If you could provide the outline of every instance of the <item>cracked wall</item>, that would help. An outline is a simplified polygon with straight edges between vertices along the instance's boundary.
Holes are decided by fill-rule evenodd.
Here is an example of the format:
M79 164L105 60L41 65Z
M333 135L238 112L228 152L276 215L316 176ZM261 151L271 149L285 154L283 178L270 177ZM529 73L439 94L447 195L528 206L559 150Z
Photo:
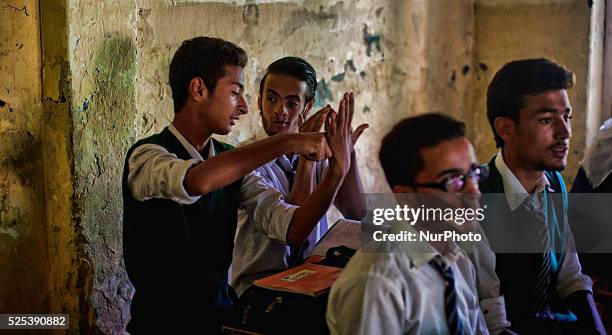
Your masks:
M135 102L136 68L136 49L134 23L134 3L127 2L99 3L88 1L68 1L67 16L70 28L68 39L68 58L72 76L70 113L72 117L74 180L75 186L74 199L75 209L81 229L83 250L91 267L89 274L92 289L87 292L87 304L92 308L92 317L88 319L90 325L103 333L113 334L122 332L129 319L129 302L133 294L133 288L129 284L122 260L121 221L122 206L121 193L121 174L126 150L136 139L134 120L137 114Z
M120 177L124 155L128 147L138 139L159 131L173 118L171 94L167 81L169 61L182 40L201 35L217 36L237 43L247 51L249 60L246 70L246 94L251 110L224 140L234 144L251 138L261 127L256 101L259 81L267 65L280 57L293 54L307 59L317 69L319 82L316 106L336 105L343 91L353 90L357 93L355 124L368 121L371 126L360 140L357 149L365 187L370 192L386 191L387 187L377 159L378 145L382 137L400 118L436 109L460 117L467 112L465 101L470 83L467 71L460 71L471 60L473 1L381 1L365 1L249 2L241 5L211 2L138 1L100 4L87 1L69 1L68 19L70 26L69 55L72 78L72 112L74 132L75 200L88 255L93 265L93 290L91 297L98 327L105 333L121 330L128 318L127 304L133 291L127 280L121 260L121 204ZM457 73L454 79L448 79L450 70Z
M170 59L182 40L201 35L217 36L237 43L247 51L246 96L251 110L223 140L234 144L249 139L261 128L256 102L259 81L268 63L287 55L303 56L317 69L319 81L316 106L336 105L343 91L352 90L357 94L355 124L368 121L371 126L363 135L356 148L366 192L385 192L389 191L377 159L380 140L396 122L408 116L436 110L464 120L482 161L494 152L493 141L484 110L484 93L493 73L506 61L535 54L554 57L577 73L578 84L569 94L578 114L584 114L588 49L589 10L581 0L520 0L513 7L500 0L365 0L259 1L202 1L142 0L99 2L86 0L40 1L14 1L0 9L0 14L11 19L0 21L0 132L4 141L0 145L0 265L9 270L0 272L0 288L13 288L0 299L0 310L21 307L23 311L46 310L71 314L71 333L121 333L129 319L129 302L133 294L122 261L121 234L121 176L126 150L138 139L159 131L172 120L172 100L167 78ZM583 116L575 119L570 162L575 166L583 148ZM544 27L538 19L553 14ZM522 43L522 36L530 36L530 44Z
M89 255L94 265L92 304L98 316L97 324L104 332L120 328L128 318L125 304L132 294L120 258L120 174L125 150L137 139L159 131L172 120L172 101L167 79L168 66L173 53L183 40L200 35L218 36L238 43L250 54L246 72L246 94L251 110L224 140L234 144L249 139L261 128L256 102L258 84L266 66L275 59L287 55L297 55L310 61L318 72L317 106L337 103L342 91L353 90L357 93L355 124L368 121L371 125L356 147L365 188L369 192L388 191L377 157L379 141L400 118L436 110L465 120L479 156L483 160L493 154L492 137L486 121L482 120L484 106L483 93L492 73L505 61L539 51L545 56L554 56L577 72L579 82L572 98L576 106L585 107L584 82L588 49L588 11L580 1L560 0L551 1L521 0L519 5L509 7L505 1L443 0L419 1L288 1L284 2L246 1L236 3L199 1L156 1L137 0L129 2L96 4L86 1L70 1L69 22L73 22L69 39L71 68L73 72L73 114L76 193ZM541 43L541 51L520 43L515 38L534 31L532 42ZM537 18L550 11L557 14L551 27L542 28ZM575 126L574 147L580 148L581 125L579 120ZM575 162L578 155L575 151L570 158ZM562 22L570 20L571 25L562 27Z
M70 22L67 15L67 3L63 1L43 1L41 5L41 19L43 62L44 66L42 72L45 137L44 152L47 225L50 268L49 294L52 312L70 314L70 329L68 333L74 334L81 333L96 334L94 310L89 298L93 289L93 265L90 257L85 251L86 246L78 203L75 199L76 182L74 177L73 134L71 111L70 107L73 101L72 70L69 61L68 32L70 28Z

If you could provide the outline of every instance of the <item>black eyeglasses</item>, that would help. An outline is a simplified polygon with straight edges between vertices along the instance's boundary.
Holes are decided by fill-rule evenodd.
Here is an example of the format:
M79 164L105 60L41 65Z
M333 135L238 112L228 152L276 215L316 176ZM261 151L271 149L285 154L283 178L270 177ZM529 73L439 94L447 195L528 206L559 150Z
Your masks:
M435 183L429 183L415 184L414 187L423 187L434 188L449 192L458 192L464 189L467 184L467 179L470 178L477 182L478 182L487 178L489 173L489 169L488 165L479 165L473 164L470 171L465 174L458 173L448 176L443 182Z

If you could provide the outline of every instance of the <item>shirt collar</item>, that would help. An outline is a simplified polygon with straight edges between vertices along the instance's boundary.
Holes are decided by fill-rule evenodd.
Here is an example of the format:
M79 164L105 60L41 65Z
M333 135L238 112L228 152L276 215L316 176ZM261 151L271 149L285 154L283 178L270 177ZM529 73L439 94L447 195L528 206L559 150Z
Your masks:
M294 170L295 162L299 155L292 155L290 159L285 156L287 155L283 155L276 158L267 163L272 163L277 160L285 170L290 171ZM243 145L249 144L254 142L263 140L269 137L264 128L260 123L260 127L256 134L250 139L244 142L243 141Z
M279 156L276 160L282 167L285 171L293 171L294 169L295 164L294 163L298 156L296 155L292 155L290 159L285 155L281 155L283 156Z
M187 140L172 123L168 127L169 131L175 136L187 151L193 159L204 160L200 154ZM208 158L214 157L215 155L214 145L210 144L209 149ZM210 137L204 145L205 147L211 141Z
M417 241L411 242L390 242L393 243L401 243L401 250L408 258L411 262L413 267L418 268L427 263L437 256L441 256L445 261L448 264L456 262L460 251L458 245L452 241L447 244L447 251L442 254L430 244L425 241L421 241L417 236ZM390 230L390 233L409 232L416 233L418 237L419 232L412 226L402 221L399 221L394 224Z
M511 210L514 211L529 197L529 194L514 174L506 164L501 149L495 159L495 166L501 175L503 186L507 201ZM546 188L550 193L555 191L550 187L550 183L544 174L536 185L535 194L542 193Z

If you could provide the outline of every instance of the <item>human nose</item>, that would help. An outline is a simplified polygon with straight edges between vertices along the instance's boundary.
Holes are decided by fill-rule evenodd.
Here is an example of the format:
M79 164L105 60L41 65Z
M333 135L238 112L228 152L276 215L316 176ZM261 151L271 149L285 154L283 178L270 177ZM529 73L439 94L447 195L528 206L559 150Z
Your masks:
M245 96L240 96L240 101L238 109L241 114L246 114L249 112L249 108L245 98L243 97Z
M480 194L478 181L476 177L471 176L467 178L466 177L465 183L466 183L463 190L464 193L476 194Z
M555 130L555 137L558 139L566 139L570 138L572 134L570 120L565 120L563 117L558 123L557 121L557 126Z
M280 103L278 104L277 104L275 112L278 116L285 116L289 114L288 108L285 104L281 103Z

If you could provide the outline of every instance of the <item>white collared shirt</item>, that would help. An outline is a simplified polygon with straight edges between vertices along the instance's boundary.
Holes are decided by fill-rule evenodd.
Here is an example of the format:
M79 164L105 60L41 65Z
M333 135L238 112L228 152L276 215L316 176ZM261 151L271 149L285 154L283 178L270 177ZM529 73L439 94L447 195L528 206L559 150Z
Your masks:
M128 175L127 182L134 198L139 201L145 201L154 198L160 198L169 199L182 204L192 204L199 200L200 196L190 196L184 186L184 181L187 171L193 166L204 160L200 154L180 133L171 123L168 127L169 131L175 136L188 152L192 158L188 160L179 160L176 155L168 152L165 148L155 144L144 144L134 149L131 155L128 159ZM210 144L209 149L209 157L213 157L215 153L214 147Z
M168 152L164 147L154 144L143 144L134 150L128 160L128 184L134 198L139 201L143 201L154 198L160 198L172 200L182 204L194 204L201 196L190 196L184 186L184 179L189 168L203 161L202 157L196 150L173 125L168 125L169 129L190 154L191 159L187 160L180 159L174 154ZM285 227L291 220L294 212L297 207L286 203L282 194L256 171L243 176L239 194L241 202L240 207L244 210L260 224L261 229L266 229L273 239L285 240L286 231ZM208 158L213 158L215 154L214 146L210 145Z
M235 240L234 255L230 271L231 284L239 296L256 280L277 272L287 269L289 265L290 249L286 241L286 236L290 221L261 222L245 211L240 209L238 217L238 223ZM292 162L298 157L293 157L291 161L284 155L256 169L257 173L263 178L286 199L290 194L289 183L283 170L278 164L282 165L286 168L292 167ZM329 227L326 216L324 214L320 221L313 229L308 238L309 246L305 252L306 256L310 253L317 243L327 231ZM314 169L316 185L319 183L327 167L327 161L315 163ZM256 139L262 139L268 136L261 130L256 136Z
M476 288L476 275L471 262L463 250L455 246L450 248L450 252L441 255L424 241L423 249L430 252L411 251L394 244L390 246L391 252L367 252L362 248L354 255L332 287L326 313L326 320L332 334L447 334L448 330L445 308L445 289L447 284L438 270L428 262L439 255L448 266L453 270L459 318L464 322L465 334L489 334L479 304ZM408 224L400 228L407 231L413 230Z
M530 198L530 195L519 180L512 172L505 162L501 149L495 159L495 166L502 177L502 182L507 201L512 211L516 210L526 199ZM543 175L536 184L533 194L538 194L547 189L548 193L556 191L550 187L550 183L543 173ZM537 203L535 207L541 207L541 203ZM537 199L536 197L531 199Z
M566 243L566 250L562 264L557 277L556 289L559 296L563 299L574 292L582 290L592 292L592 282L590 278L582 273L580 263L576 252L570 250ZM522 185L518 179L505 163L501 150L495 160L495 165L501 176L506 197L511 210L518 208L530 195ZM549 193L554 191L549 187L550 183L547 178L543 175L536 187L534 194L542 193L548 186ZM568 226L565 231L571 232ZM573 243L573 236L569 238ZM538 197L530 197L534 200ZM539 203L537 207L542 207Z

